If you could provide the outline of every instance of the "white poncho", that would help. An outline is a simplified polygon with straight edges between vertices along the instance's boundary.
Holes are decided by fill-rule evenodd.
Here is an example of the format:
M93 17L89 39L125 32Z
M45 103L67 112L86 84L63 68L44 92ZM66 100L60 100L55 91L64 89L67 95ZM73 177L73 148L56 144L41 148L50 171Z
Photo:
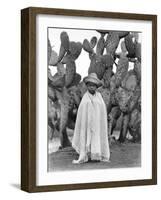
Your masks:
M77 117L76 122L72 144L73 148L76 150L79 155L79 160L82 161L87 161L89 157L93 160L108 161L110 157L110 153L108 139L107 113L105 104L103 99L100 93L98 92L97 92L93 95L91 94L87 91L84 95L78 109Z

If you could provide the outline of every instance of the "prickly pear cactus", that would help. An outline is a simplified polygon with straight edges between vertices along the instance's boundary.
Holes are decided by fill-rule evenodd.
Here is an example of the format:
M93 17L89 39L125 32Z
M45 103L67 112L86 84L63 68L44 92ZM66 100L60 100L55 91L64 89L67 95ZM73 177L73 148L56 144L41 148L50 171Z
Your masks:
M48 41L48 64L51 56L52 49L51 44L49 38Z
M129 114L125 113L123 113L123 117L121 127L119 138L119 140L118 138L119 142L123 143L124 142L125 142L127 134L129 119L130 119Z
M113 132L114 127L115 128L117 120L118 120L121 115L121 111L118 106L113 106L115 107L112 107L111 111L108 116L109 120L108 127L109 128L108 132L109 136L111 136Z
M65 81L65 86L68 87L69 87L73 80L76 73L76 66L74 61L73 60L69 60L66 64L66 68Z
M141 62L141 44L137 42L136 41L135 48L135 55L139 62Z
M104 34L101 34L101 36L99 40L98 41L96 48L96 54L99 55L103 55L104 50L105 46L105 43Z
M110 54L100 55L93 54L91 57L91 61L90 66L88 72L88 74L95 72L100 80L101 79L102 79L105 72L107 68L112 66L113 64L113 59L111 55Z
M118 106L114 106L114 108L113 106L109 115L109 118L114 119L118 119L120 117L121 113L121 111Z
M73 86L77 86L81 79L81 75L76 73L76 66L75 61L79 56L81 53L82 48L82 44L79 42L70 42L69 39L68 35L65 31L60 34L61 45L60 46L59 55L57 55L53 50L53 54L54 55L50 56L50 65L58 67L57 68L57 72L53 77L51 74L49 69L48 72L48 82L49 88L48 95L50 99L52 99L53 102L57 100L60 107L60 119L58 124L61 144L61 147L71 146L70 141L69 139L66 131L69 114L73 113L70 111L71 107L71 98L68 90ZM48 121L49 127L50 125L54 124L50 122L55 119L50 119ZM52 126L54 132L55 130L54 125L53 127ZM64 66L65 63L65 68Z
M67 53L63 58L61 62L62 64L66 64L68 61L73 60L71 57L70 51L69 53L68 51Z
M66 71L64 65L62 63L58 63L57 66L57 71L58 75L62 76L63 77L65 75Z
M109 113L111 109L111 105L112 107L111 102L111 94L109 89L107 88L100 87L98 90L101 94L106 105L107 111Z
M81 80L81 75L77 73L75 73L74 77L70 85L70 87L74 86L78 86L78 85Z
M83 42L83 49L88 52L88 53L93 54L93 47L92 49L90 43L86 38Z
M68 120L69 106L70 97L66 88L63 88L62 92L56 91L56 93L60 103L60 127L59 125L60 129L60 135L61 147L63 148L69 146L71 146L71 144L66 131L67 124Z
M103 81L105 89L106 88L110 88L110 83L111 77L113 74L112 67L108 67L105 71L103 77Z
M141 118L141 114L138 109L134 109L131 113L130 117L129 126L130 128L134 130L138 129L139 124L140 126Z
M69 45L69 50L71 57L71 59L76 60L79 56L81 54L82 48L82 44L79 42L70 42Z
M138 81L140 82L141 78L141 63L138 61L137 60L134 64L134 72L136 73Z
M70 88L68 91L69 95L70 93L71 100L73 100L73 105L75 105L78 109L82 96L81 98L81 93L78 87L78 86L75 85L71 87Z
M56 94L54 89L49 85L48 88L48 96L53 102L56 101Z
M137 106L138 110L141 111L141 94L139 98L138 97Z
M94 53L91 57L91 61L90 66L88 70L88 74L95 72L100 79L100 75L102 75L104 71L104 65L102 65L101 60L101 56L99 56L95 54Z
M105 66L101 61L101 56L96 55L93 55L92 59L91 57L91 61L90 66L88 70L88 74L95 72L97 75L99 79L101 79L103 75L105 70Z
M110 91L113 93L116 87L116 79L115 74L111 77L110 82Z
M64 64L66 64L68 62L72 60L73 61L74 61L78 58L81 53L82 49L82 44L79 42L70 42L69 49L68 51L64 56L61 62Z
M111 54L107 53L103 55L102 54L101 59L102 63L107 67L105 68L111 67L113 65L114 61L114 60Z
M126 89L132 91L134 91L138 83L137 77L134 71L132 70L131 70L127 72L124 78L121 83L121 86Z
M66 52L65 48L61 45L60 47L59 54L57 62L60 62L63 58Z
M128 52L128 57L135 58L135 43L133 41L133 35L132 34L128 34L125 38L125 42L126 48Z
M60 88L64 87L65 83L65 76L60 76L57 72L54 76L50 77L51 78L47 80L49 80L49 84L54 88Z
M125 76L128 71L129 63L128 58L126 57L121 57L118 62L118 63L115 76L116 80L116 87L119 87L121 84L121 82Z
M59 52L58 61L59 63L61 61L67 51L68 51L69 47L69 38L67 33L65 32L61 32L60 36L61 44Z
M132 95L132 92L125 89L121 87L119 87L115 95L116 100L118 105L119 105L121 111L125 113L129 112L129 101Z
M107 35L106 41L105 42L106 52L112 54L110 55L114 55L117 48L119 44L120 39L117 33L111 32Z
M139 110L137 109L135 109L131 112L130 117L130 118L128 126L129 128L129 132L133 138L133 142L139 142L141 139L141 114Z
M81 55L82 49L89 54L90 64L88 71L88 73L95 72L100 80L103 82L103 86L98 89L102 96L106 105L109 122L109 129L111 134L119 118L121 118L120 123L120 128L121 126L119 141L121 142L125 141L129 124L129 130L131 135L135 135L134 127L131 126L133 122L138 128L140 121L136 122L136 116L139 116L138 112L141 112L141 94L140 90L141 78L141 45L138 41L138 34L136 33L124 31L119 31L97 30L101 34L100 38L93 36L90 41L84 38L83 44L74 41L70 41L67 33L63 31L60 35L61 44L60 47L59 54L54 53L48 40L48 55L50 55L50 64L57 67L57 73L52 77L50 73L48 77L50 87L48 91L49 98L53 100L59 99L61 113L60 114L60 126L61 143L62 147L70 145L70 142L67 135L66 128L68 125L68 119L75 111L79 105L80 101L87 89L87 88L83 81L81 82L81 78L80 74L76 73L76 65L75 60ZM134 62L134 70L128 71L129 66L129 62ZM119 44L121 47L121 52L119 53L115 50L119 50ZM75 93L79 91L79 96ZM134 112L135 108L139 111ZM114 67L116 64L116 72ZM119 58L118 63L116 58ZM54 92L51 91L54 87ZM138 132L141 129L137 128Z
M52 49L51 54L48 64L52 66L53 66L57 65L58 61L58 57L57 53L53 50Z
M62 45L67 52L69 48L69 37L67 33L68 32L62 31L64 32L61 32L60 37L61 43L61 47Z
M97 42L97 36L96 38L95 36L91 38L90 42L90 46L92 49L96 46Z
M120 45L121 47L121 48L122 53L120 53L126 57L127 49L126 48L125 41L123 40Z
M129 110L130 112L135 108L137 107L138 109L140 107L139 102L140 104L139 100L141 96L141 90L140 86L137 86L135 90L135 92L134 90L131 96L129 103Z

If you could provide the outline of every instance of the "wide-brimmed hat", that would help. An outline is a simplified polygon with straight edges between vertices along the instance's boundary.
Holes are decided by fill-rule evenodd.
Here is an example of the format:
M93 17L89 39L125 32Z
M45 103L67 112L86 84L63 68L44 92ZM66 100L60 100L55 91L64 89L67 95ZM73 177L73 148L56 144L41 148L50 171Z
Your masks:
M98 78L96 73L90 73L90 74L83 79L83 80L85 83L86 84L89 82L93 83L97 85L97 87L100 87L102 85L102 81L99 79Z

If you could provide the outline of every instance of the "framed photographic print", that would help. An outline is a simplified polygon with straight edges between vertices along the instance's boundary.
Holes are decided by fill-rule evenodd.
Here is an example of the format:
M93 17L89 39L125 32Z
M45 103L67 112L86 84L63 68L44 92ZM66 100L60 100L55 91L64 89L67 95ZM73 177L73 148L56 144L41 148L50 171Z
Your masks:
M65 190L86 189L144 185L152 185L157 184L157 16L153 15L75 10L31 7L21 10L21 189L30 192L39 192Z

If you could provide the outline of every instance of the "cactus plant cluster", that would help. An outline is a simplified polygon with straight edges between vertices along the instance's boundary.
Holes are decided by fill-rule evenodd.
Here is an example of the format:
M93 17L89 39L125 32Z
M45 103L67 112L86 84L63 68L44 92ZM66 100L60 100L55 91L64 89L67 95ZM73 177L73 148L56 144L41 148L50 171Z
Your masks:
M63 31L60 35L61 44L60 47L59 54L52 50L49 40L48 42L48 64L57 67L57 73L52 77L49 69L48 82L48 96L55 105L60 104L57 107L59 114L56 121L59 121L59 129L62 147L70 145L66 130L67 126L70 126L71 118L75 122L77 109L82 97L86 90L85 84L81 81L81 76L76 71L76 65L75 61L81 53L82 49L89 55L90 63L88 70L88 74L94 72L95 72L100 80L102 80L103 84L98 90L101 93L107 108L109 129L108 130L110 138L117 123L118 119L121 120L119 140L121 142L125 141L128 131L132 137L133 141L141 141L141 64L141 45L138 40L138 33L123 31L95 30L100 34L99 38L93 36L90 41L86 39L84 39L83 43L70 41L67 33ZM115 53L119 45L121 46L121 53ZM130 62L134 65L133 69L129 70L129 66ZM51 123L52 115L48 121ZM114 70L114 66L116 66L116 70ZM53 125L49 125L51 129Z
M69 40L69 37L67 33L63 31L60 35L60 39L61 43L58 55L51 47L50 40L48 43L48 51L50 54L48 62L50 66L57 67L57 73L53 76L52 77L50 69L48 69L48 97L53 103L52 105L50 102L49 111L48 111L50 114L50 109L52 109L52 107L57 107L54 105L59 105L56 110L60 114L55 116L55 114L53 111L53 115L49 114L48 124L50 128L55 129L55 123L53 122L53 118L59 123L58 128L60 136L61 142L61 147L71 146L66 130L67 125L70 124L69 121L72 121L73 115L71 113L74 109L78 107L79 97L79 93L77 96L76 93L75 86L77 86L81 79L81 75L77 73L76 72L76 65L75 61L79 56L82 50L82 44L79 42L74 42ZM73 101L75 97L77 101ZM72 90L73 91L75 91L73 96ZM69 119L69 115L71 116ZM70 102L75 102L73 103Z

